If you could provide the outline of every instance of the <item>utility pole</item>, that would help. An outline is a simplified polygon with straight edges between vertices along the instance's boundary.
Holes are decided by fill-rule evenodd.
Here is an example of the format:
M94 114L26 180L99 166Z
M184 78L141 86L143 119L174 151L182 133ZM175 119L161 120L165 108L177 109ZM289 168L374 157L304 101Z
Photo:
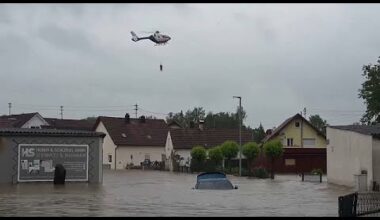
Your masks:
M137 102L134 106L135 106L135 110L134 108L135 112L135 118L137 118L137 114L138 108Z
M9 111L9 115L11 115L11 111L12 103L8 103Z
M240 148L242 148L241 141L241 128L242 124L241 113L241 97L239 96L233 96L233 98L238 98L239 100L239 111L238 109L239 115L239 176L241 176L241 153L242 149Z
M60 106L60 111L61 119L63 119L63 106Z

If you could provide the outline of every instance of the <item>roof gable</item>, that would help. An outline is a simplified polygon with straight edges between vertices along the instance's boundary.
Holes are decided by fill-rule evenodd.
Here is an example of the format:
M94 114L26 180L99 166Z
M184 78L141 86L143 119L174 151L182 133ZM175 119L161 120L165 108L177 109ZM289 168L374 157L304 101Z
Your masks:
M40 116L38 112L33 112L35 113L28 113L12 115L6 115L0 116L0 127L5 128L13 127L14 128L20 128L26 123L30 120L37 115L44 121L42 117Z
M287 119L274 130L271 134L266 136L263 140L263 142L266 142L277 136L287 125L296 120L299 119L303 120L308 125L314 130L316 131L318 135L323 136L321 137L326 138L326 136L318 129L314 126L307 120L301 115L298 113L293 116Z

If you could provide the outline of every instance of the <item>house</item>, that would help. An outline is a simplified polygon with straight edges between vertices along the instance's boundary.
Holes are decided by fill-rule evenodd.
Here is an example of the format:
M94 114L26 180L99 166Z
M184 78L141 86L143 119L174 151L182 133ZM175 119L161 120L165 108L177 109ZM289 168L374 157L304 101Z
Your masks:
M309 172L314 169L322 169L325 173L326 169L326 137L320 130L316 128L306 119L300 114L295 114L295 115L287 119L281 124L273 130L269 130L266 137L263 139L263 143L273 140L279 140L283 143L284 151L283 156L275 162L274 167L276 172L290 173ZM260 165L268 167L271 165L263 158L260 158L255 165Z
M38 112L33 112L35 113L26 113L20 114L6 115L0 116L0 128L40 128L49 124L48 123Z
M129 164L140 165L140 163L147 159L151 161L156 161L161 162L165 160L165 147L166 137L168 133L168 127L166 123L163 119L147 119L143 116L137 119L129 117L127 113L124 118L116 117L106 117L102 116L98 118L94 126L94 130L98 132L102 132L106 134L103 145L103 165L112 169L125 169Z
M200 122L198 127L188 128L171 128L167 135L165 147L165 152L168 163L168 169L173 172L172 155L178 154L184 161L189 162L191 159L191 151L193 147L199 145L204 147L207 149L220 145L224 142L228 140L236 141L238 144L240 140L239 137L239 129L210 129L204 128L204 123ZM253 141L252 133L247 130L242 130L241 135L242 145L246 144L245 143ZM242 154L242 158L244 157Z
M351 187L357 186L355 183L359 174L366 173L365 181L368 189L372 188L375 182L380 184L380 125L375 126L363 125L348 125L344 126L327 126L327 138L328 142L327 151L327 178L328 182L340 185L343 185Z
M95 122L91 122L86 120L66 119L49 118L45 118L49 125L41 126L44 128L60 129L79 130L86 130L90 131L93 129Z

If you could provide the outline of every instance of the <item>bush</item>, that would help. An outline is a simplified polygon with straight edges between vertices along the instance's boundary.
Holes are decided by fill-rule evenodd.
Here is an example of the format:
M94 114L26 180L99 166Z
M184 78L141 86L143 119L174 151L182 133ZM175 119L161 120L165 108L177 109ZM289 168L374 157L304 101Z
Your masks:
M212 148L208 150L208 156L211 161L215 163L215 165L219 164L223 159L223 155L221 150L219 146Z
M223 157L227 159L225 162L227 162L226 167L230 166L228 164L228 163L232 158L236 157L239 151L239 145L234 141L225 141L221 146L221 150Z
M253 176L259 178L268 178L269 176L269 174L266 169L262 167L257 167L259 168L255 168L253 171Z
M201 146L196 146L192 148L191 153L191 157L192 159L201 163L205 161L206 160L206 156L207 156L205 148Z
M239 151L239 145L234 141L226 141L221 145L221 149L223 156L229 160L232 158L236 157Z
M280 157L283 153L283 149L281 141L277 140L271 140L273 141L269 141L264 144L264 151L265 155L271 159L271 178L274 179L274 160Z
M315 175L319 175L323 174L323 173L322 169L318 169L320 168L316 169L313 169L311 172L311 174Z

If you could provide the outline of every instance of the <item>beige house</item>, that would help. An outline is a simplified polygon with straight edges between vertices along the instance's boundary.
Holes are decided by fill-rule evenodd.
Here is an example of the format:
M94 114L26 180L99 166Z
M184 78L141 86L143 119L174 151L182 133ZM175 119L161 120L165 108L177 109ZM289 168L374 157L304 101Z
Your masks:
M98 132L102 132L106 134L103 145L103 165L112 169L125 169L128 164L138 165L142 162L147 159L153 162L156 161L160 162L165 160L165 144L168 131L168 126L163 119L146 119L143 115L138 119L130 118L128 113L124 118L112 117L98 117L96 124L95 122L94 130Z
M273 131L268 135L264 138L263 142L266 142L270 140L280 140L284 147L297 148L326 148L326 138L324 134L312 125L309 121L299 114L295 114L295 115L287 119Z
M328 142L327 151L327 176L328 182L340 185L343 185L351 187L357 187L358 180L362 173L366 173L364 181L367 185L366 189L371 189L374 181L378 184L380 181L380 126L354 125L349 125L345 126L331 126L327 127L327 138Z

